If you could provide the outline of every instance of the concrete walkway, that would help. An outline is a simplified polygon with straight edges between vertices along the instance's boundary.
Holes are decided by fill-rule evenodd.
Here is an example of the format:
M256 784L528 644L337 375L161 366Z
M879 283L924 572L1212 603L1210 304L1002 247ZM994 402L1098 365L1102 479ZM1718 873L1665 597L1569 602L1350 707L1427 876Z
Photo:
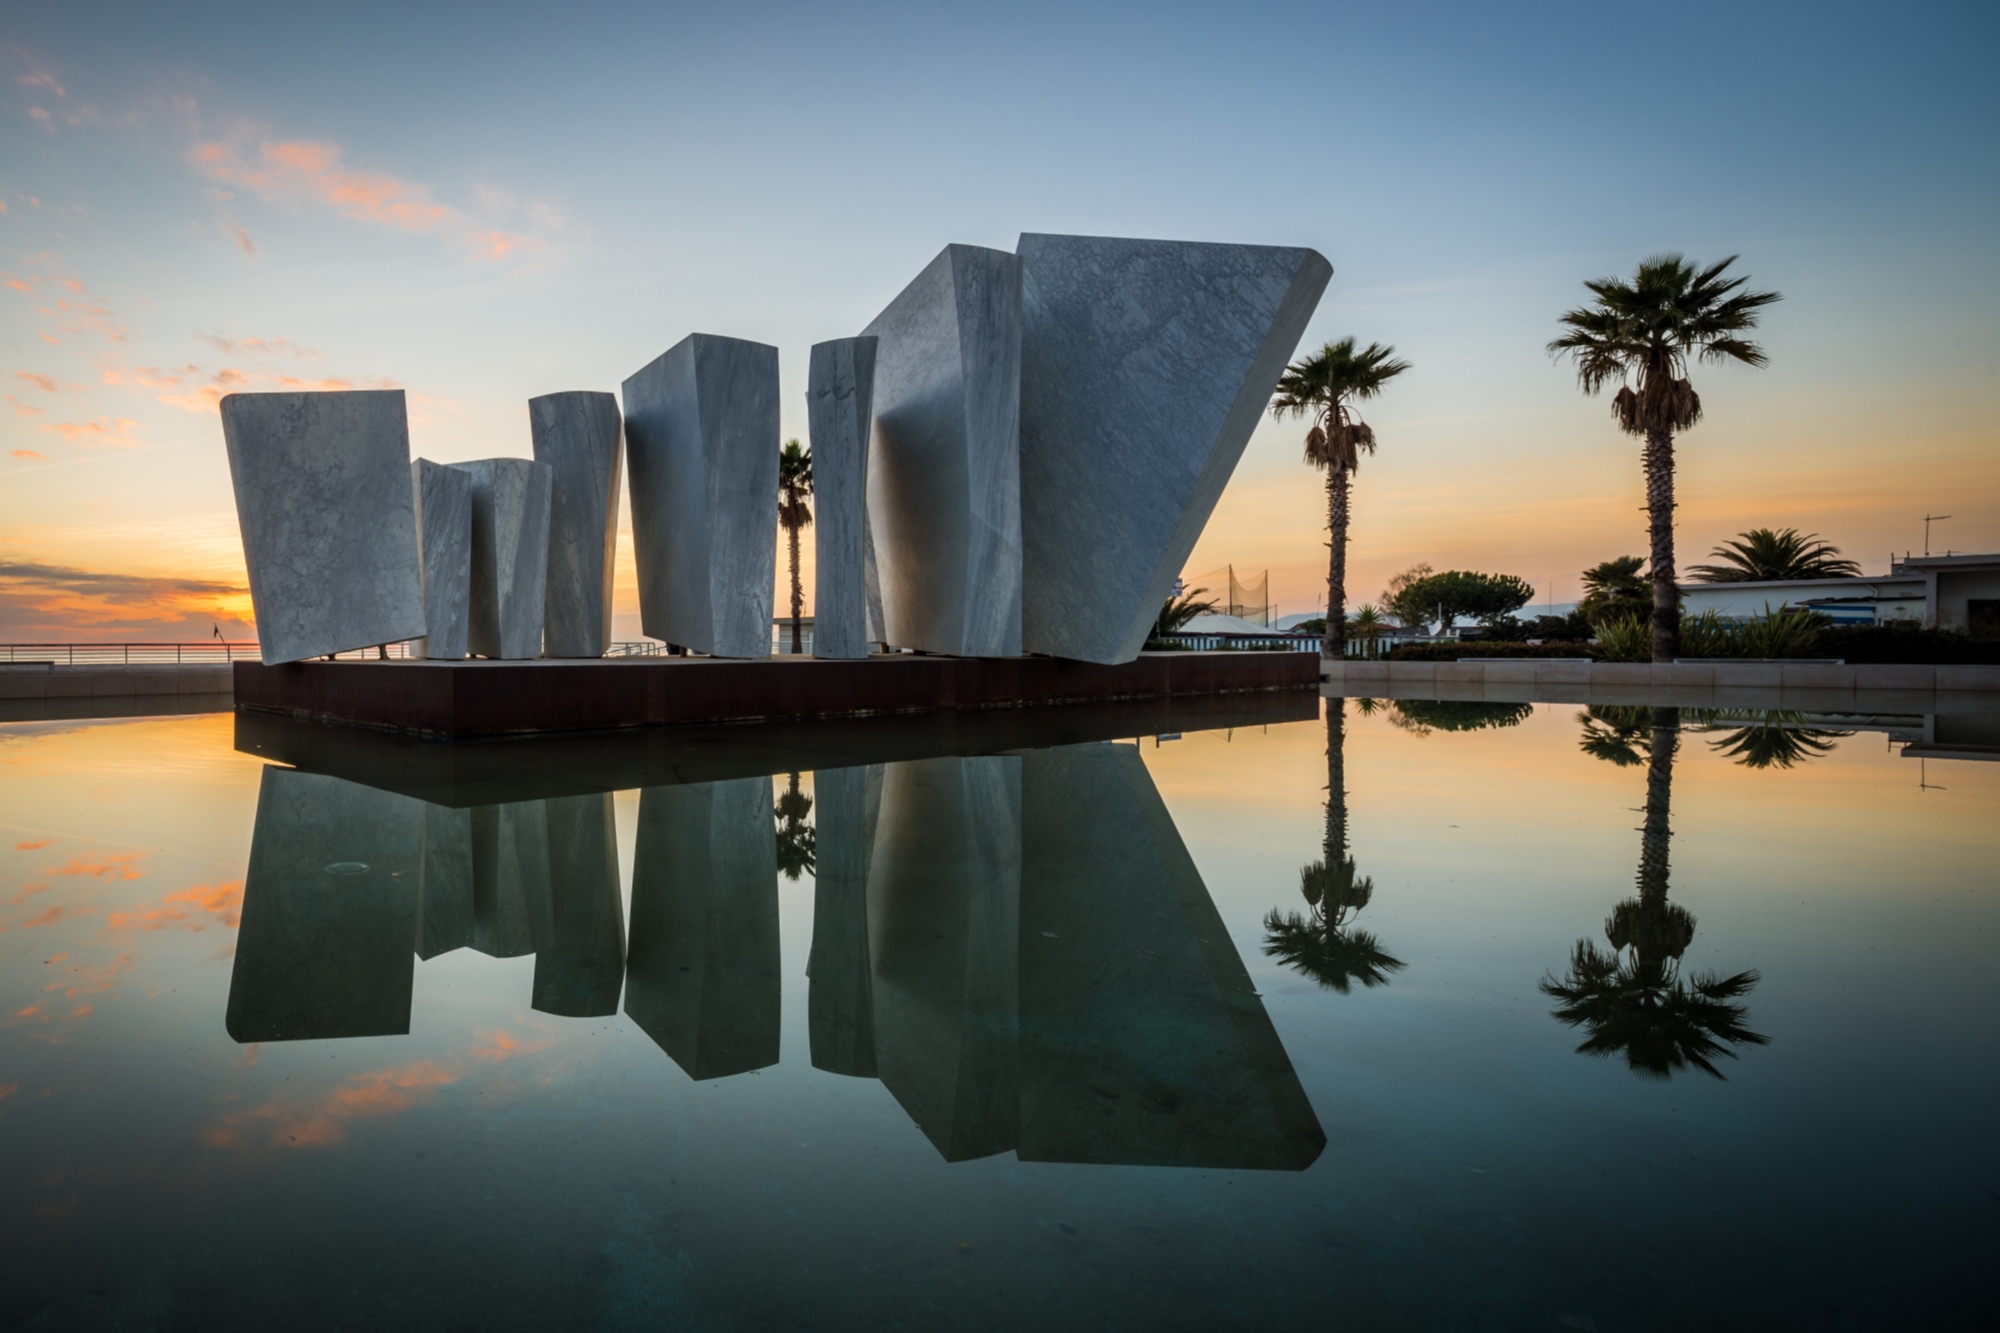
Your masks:
M35 701L67 699L125 698L194 695L229 696L234 688L230 665L175 665L171 664L67 666L0 664L0 701Z

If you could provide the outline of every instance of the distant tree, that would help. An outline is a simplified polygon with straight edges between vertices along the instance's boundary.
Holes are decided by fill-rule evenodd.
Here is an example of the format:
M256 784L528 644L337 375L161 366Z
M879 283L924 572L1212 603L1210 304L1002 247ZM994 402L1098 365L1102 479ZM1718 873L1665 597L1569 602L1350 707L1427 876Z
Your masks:
M802 875L816 871L816 830L807 820L813 805L812 798L801 792L799 772L789 773L787 790L778 798L774 810L777 826L776 843L778 868L788 880L797 881Z
M1794 527L1776 531L1757 527L1712 549L1711 555L1724 561L1720 565L1693 565L1688 572L1693 582L1714 583L1793 580L1858 576L1861 572L1858 563L1841 557L1837 547L1820 539L1818 533L1800 534Z
M1329 542L1328 608L1322 652L1336 658L1344 655L1346 550L1348 539L1351 480L1362 452L1373 453L1377 443L1371 427L1360 419L1352 404L1376 397L1390 380L1409 369L1409 363L1394 358L1394 347L1373 343L1357 353L1354 338L1349 336L1290 366L1280 378L1270 407L1275 418L1309 416L1312 423L1305 440L1305 461L1326 472Z
M788 535L791 590L791 653L802 653L801 623L803 602L800 569L800 533L813 519L809 501L814 493L811 450L793 438L785 442L780 455L778 521Z
M1420 624L1433 619L1439 621L1439 635L1448 634L1452 624L1460 615L1490 623L1510 614L1532 599L1536 589L1527 581L1511 575L1492 575L1469 571L1451 570L1422 577L1399 590L1394 610L1405 624Z
M1560 317L1566 333L1547 344L1551 355L1571 357L1584 393L1594 395L1613 382L1621 386L1612 401L1613 415L1624 432L1646 439L1643 454L1650 528L1653 661L1670 663L1679 653L1679 598L1674 547L1674 438L1701 420L1701 403L1686 373L1689 359L1763 366L1768 360L1760 346L1740 336L1756 327L1761 308L1781 299L1777 293L1742 290L1748 278L1723 278L1736 256L1700 268L1675 253L1643 260L1632 279L1606 278L1585 282L1595 300Z
M1214 600L1202 598L1207 588L1188 589L1180 598L1170 597L1161 610L1147 642L1156 643L1178 633L1196 616L1216 613L1218 605Z
M1432 731L1461 732L1507 728L1519 725L1533 714L1533 705L1528 703L1446 700L1399 699L1388 702L1390 723L1419 737L1428 736Z
M1593 625L1630 616L1643 616L1651 607L1651 593L1643 573L1644 559L1637 556L1624 556L1602 562L1581 572L1584 594L1576 609Z

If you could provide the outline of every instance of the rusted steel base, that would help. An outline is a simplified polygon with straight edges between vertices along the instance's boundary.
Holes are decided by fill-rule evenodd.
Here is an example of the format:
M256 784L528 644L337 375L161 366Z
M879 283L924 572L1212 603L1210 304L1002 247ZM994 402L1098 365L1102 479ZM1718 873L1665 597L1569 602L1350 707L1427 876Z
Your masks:
M1287 652L1147 653L1132 663L1110 666L1043 657L984 659L882 654L864 661L822 661L797 656L748 661L695 658L653 658L580 661L315 661L274 666L237 662L234 682L236 707L443 737L520 734L996 708L1318 688L1320 662L1316 654Z

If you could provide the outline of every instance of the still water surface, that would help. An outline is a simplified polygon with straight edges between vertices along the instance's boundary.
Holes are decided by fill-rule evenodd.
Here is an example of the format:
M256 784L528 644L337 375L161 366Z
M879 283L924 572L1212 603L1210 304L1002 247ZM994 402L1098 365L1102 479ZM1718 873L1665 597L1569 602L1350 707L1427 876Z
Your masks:
M38 1328L1143 1328L1244 1326L1578 1329L1985 1327L2000 1236L2000 764L1902 757L1910 723L1528 705L1328 702L1328 715L1114 743L1053 744L863 762L835 747L736 744L642 763L644 790L592 791L618 764L566 751L498 768L489 749L439 758L312 731L240 732L232 716L0 724L0 1319Z

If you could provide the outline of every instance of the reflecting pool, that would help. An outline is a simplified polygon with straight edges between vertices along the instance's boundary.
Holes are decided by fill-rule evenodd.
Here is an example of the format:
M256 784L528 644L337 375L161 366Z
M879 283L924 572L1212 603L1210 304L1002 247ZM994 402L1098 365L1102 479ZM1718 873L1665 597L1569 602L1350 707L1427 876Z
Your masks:
M1638 1329L1988 1327L2000 1212L2000 719L1309 695L451 746L231 713L0 723L0 1317L41 1328L487 1327L491 1328L1262 1327Z

